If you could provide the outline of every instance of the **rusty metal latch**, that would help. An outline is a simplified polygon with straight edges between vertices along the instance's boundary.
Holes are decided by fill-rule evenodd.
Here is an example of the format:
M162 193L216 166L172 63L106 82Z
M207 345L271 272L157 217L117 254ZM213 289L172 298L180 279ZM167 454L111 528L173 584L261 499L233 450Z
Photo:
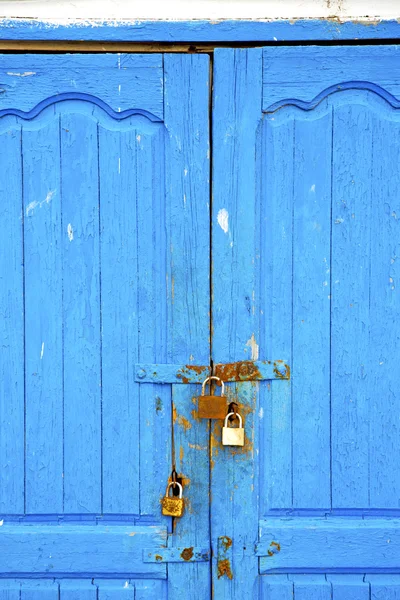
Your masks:
M233 363L221 364L215 364L213 375L220 378L225 382L239 382L252 381L275 380L277 379L286 380L290 379L290 367L284 360L268 361L242 361ZM206 377L211 375L211 366L185 365L156 364L135 364L135 381L141 383L172 384L193 384L202 383Z
M143 550L143 561L146 563L165 563L178 562L182 563L195 562L206 562L210 560L210 550L196 547L189 547L185 548L181 547L173 547L171 548L162 548L155 550Z

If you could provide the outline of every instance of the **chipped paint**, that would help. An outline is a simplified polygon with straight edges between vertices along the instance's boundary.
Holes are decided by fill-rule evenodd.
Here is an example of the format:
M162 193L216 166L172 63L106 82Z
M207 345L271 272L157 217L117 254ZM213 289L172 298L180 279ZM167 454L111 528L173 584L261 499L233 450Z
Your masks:
M69 223L67 227L67 231L68 237L70 242L73 241L74 237L72 225Z
M36 75L36 72L31 71L27 71L27 72L20 73L16 72L7 72L8 77L9 76L22 77L28 77Z
M247 341L246 346L248 346L251 350L251 359L254 360L258 360L259 354L259 346L256 341L254 333L253 333L249 340Z
M225 234L227 234L229 230L229 216L228 211L224 208L223 208L218 211L217 218L218 223L222 230L223 230Z
M42 201L33 201L27 205L26 210L26 216L30 216L37 207L41 208L44 204L49 204L53 197L56 191L57 190L52 190L47 193L46 198Z

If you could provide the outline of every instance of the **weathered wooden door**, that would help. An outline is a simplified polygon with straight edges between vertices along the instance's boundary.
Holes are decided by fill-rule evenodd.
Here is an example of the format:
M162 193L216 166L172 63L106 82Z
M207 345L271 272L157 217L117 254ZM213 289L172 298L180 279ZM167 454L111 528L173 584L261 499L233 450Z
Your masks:
M204 55L9 55L0 57L0 212L2 233L0 251L0 598L83 600L131 599L390 600L400 597L400 475L397 457L400 444L398 350L400 331L398 290L400 150L398 52L396 47L216 49L214 60L212 215L209 211L209 57ZM195 395L210 366L226 376L228 397L237 402L246 423L244 448L222 447L220 422L197 419ZM173 524L160 514L160 503L174 460L183 480L187 512Z
M399 393L400 307L399 286L400 248L400 97L399 47L314 47L216 50L214 78L213 181L213 327L212 356L215 364L246 360L283 360L292 371L270 381L238 383L231 392L245 413L247 442L244 449L221 449L217 435L212 436L212 491L211 516L213 545L220 547L214 582L215 598L282 600L390 600L400 598L400 440Z
M196 586L202 598L210 597L210 562L183 565L158 559L172 519L161 516L160 500L171 472L171 393L180 416L180 406L191 406L192 386L138 384L135 363L209 365L209 57L184 55L4 55L0 57L0 209L2 233L0 247L0 556L0 599L143 599L182 598L182 589ZM184 472L195 491L185 520L186 536L178 530L171 543L209 548L207 449L195 472ZM207 442L206 422L196 431L196 443L203 447ZM195 451L188 446L185 461ZM185 561L194 560L187 551Z

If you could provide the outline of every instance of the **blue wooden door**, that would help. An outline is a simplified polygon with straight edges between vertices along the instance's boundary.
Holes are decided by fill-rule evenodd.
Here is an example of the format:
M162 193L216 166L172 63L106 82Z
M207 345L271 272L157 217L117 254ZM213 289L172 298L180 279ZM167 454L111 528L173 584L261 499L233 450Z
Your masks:
M209 58L205 55L0 55L0 287L0 598L89 600L181 598L183 588L194 598L210 597L209 562L192 563L196 556L171 551L169 563L165 546L209 548L208 503L208 423L190 429L193 385L138 384L135 363L209 365ZM171 534L171 518L161 516L160 502L171 472L172 399L174 406L176 463L193 491L184 517Z
M240 404L246 423L245 448L222 448L217 425L212 436L211 508L215 599L310 600L391 600L400 598L400 444L399 393L400 305L399 288L400 248L400 48L396 46L367 47L285 47L258 49L219 49L215 51L213 154L213 330L212 357L215 364L246 360L283 361L283 366L270 381L229 384L229 394Z

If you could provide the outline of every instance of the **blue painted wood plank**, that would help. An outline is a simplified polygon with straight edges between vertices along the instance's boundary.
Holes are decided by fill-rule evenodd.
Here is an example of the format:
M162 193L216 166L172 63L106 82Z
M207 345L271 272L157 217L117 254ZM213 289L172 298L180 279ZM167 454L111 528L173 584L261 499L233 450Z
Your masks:
M219 21L211 20L169 21L131 21L71 20L65 24L45 22L34 19L1 19L0 39L9 40L47 40L97 41L176 42L207 42L211 40L217 42L249 42L300 41L331 40L391 39L400 37L398 20L381 20L377 21L366 20L341 22L334 19L248 20L240 20L224 19Z
M371 110L357 102L357 95L355 101L343 100L334 105L333 122L332 226L332 264L331 338L332 350L331 358L332 414L332 507L364 507L369 505L369 432L370 385L366 375L369 369L369 323L373 316L369 305L370 283L370 231L373 226L371 219L371 189L370 185L373 137L372 133Z
M375 518L363 519L347 517L337 517L329 519L305 517L301 519L266 519L260 521L260 543L257 547L257 555L261 556L260 563L260 573L277 572L355 572L362 573L385 569L394 572L400 572L398 561L400 542L400 532L399 521L395 519Z
M165 55L165 123L167 136L166 147L166 213L168 237L167 249L168 301L167 323L168 327L167 350L168 362L175 364L209 364L210 308L209 285L209 256L210 248L209 225L209 134L208 121L209 99L209 57L204 55ZM197 390L195 386L172 385L173 419L176 469L183 477L186 506L184 516L174 521L174 534L169 541L169 547L207 547L209 543L209 424L205 419L200 422L195 419L193 397ZM211 596L210 579L210 563L183 564L175 563L168 566L168 599L173 600L182 597L182 589L189 598L200 600Z
M400 274L400 206L398 198L399 180L398 165L400 160L399 127L398 116L389 107L377 106L373 123L373 145L371 183L371 253L370 302L372 318L369 325L370 332L369 359L370 373L368 379L370 402L370 442L369 447L370 469L369 475L370 507L391 508L398 507L400 498L400 474L398 462L396 458L397 450L400 446L400 425L397 417L398 393L400 386L400 378L396 363L400 334L400 326L398 316L400 312L399 288Z
M97 600L97 587L93 581L83 580L62 580L60 583L60 591L59 600Z
M326 579L324 575L297 575L292 577L293 583L293 597L297 600L331 600L332 598L331 584Z
M1 351L0 374L0 421L1 425L0 448L0 511L11 514L24 512L24 449L22 441L24 437L24 344L23 255L23 215L21 178L22 174L21 135L21 127L9 122L2 126L0 137L0 164L4 175L0 181L0 218L1 230L6 233L0 240L0 341Z
M60 170L59 122L57 118L46 117L37 124L23 126L22 150L23 154L23 170L25 281L25 345L26 367L26 512L31 513L62 513L63 476L62 369L62 304Z
M338 575L329 575L327 580L331 583L332 591L332 597L335 600L370 600L370 586L363 575L343 574Z
M163 99L162 58L160 54L141 55L137 54L85 54L31 55L18 54L14 55L0 55L0 80L3 91L0 101L0 111L6 109L16 109L26 112L32 111L40 103L51 98L55 101L60 94L74 94L78 96L98 99L105 104L105 109L116 113L120 113L130 109L140 109L162 119L163 115ZM98 76L101 70L102 76Z
M265 348L265 355L283 356L292 365L292 284L293 262L293 201L294 179L293 144L295 130L293 118L278 119L274 116L265 116L260 132L260 146L258 162L260 201L260 300L260 342ZM260 423L260 447L264 450L263 459L260 463L260 508L261 514L272 508L278 509L291 507L293 501L292 428L292 381L269 382L264 396L260 397L263 418Z
M295 100L298 106L306 108L309 103L314 106L313 100L333 85L332 91L342 88L336 86L348 82L356 85L357 81L372 84L371 88L377 91L381 88L395 97L400 97L399 72L399 56L400 50L397 45L379 46L370 46L366 45L350 48L343 46L320 47L316 46L300 47L286 47L264 48L263 55L263 111L273 110L277 107ZM296 64L295 70L292 64Z
M213 164L213 199L212 238L213 252L212 279L213 301L212 312L213 334L212 350L214 363L219 363L258 358L260 301L258 292L259 246L256 210L257 187L256 182L256 148L257 130L261 117L261 49L246 50L218 49L215 53L213 140L214 155ZM259 421L257 402L259 383L244 382L227 386L227 395L240 405L245 421L245 445L240 448L223 447L221 441L221 423L212 423L211 444L211 481L212 509L211 516L213 561L213 586L215 597L237 599L246 597L259 598L258 563L251 549L258 532L256 515L258 514L258 466L253 459L259 448L258 441ZM226 545L232 548L232 560L223 554L218 558L218 538L226 536ZM266 349L262 348L263 359L270 355Z
M271 576L261 578L260 582L261 592L261 600L293 600L293 582L289 580L288 575L269 575Z
M329 507L331 503L330 476L330 272L332 134L332 118L329 112L312 119L295 117L294 123L293 154L294 185L293 190L293 276L292 280L293 324L292 390L293 398L293 507ZM279 112L275 119L281 120ZM290 283L287 276L288 288Z
M98 587L98 600L119 600L122 598L128 600L136 600L135 591L135 585L129 580L97 580L96 583Z
M135 157L136 139L135 121L130 121L123 128L99 124L100 221L101 258L102 364L103 504L104 513L128 513L139 514L139 391L134 382L133 368L137 358L138 339L137 330L137 233L136 202L137 198L136 179L137 166Z
M13 580L4 580L0 582L0 600L20 600L21 586L20 582Z
M137 211L138 293L137 298L138 360L146 362L167 362L168 333L167 324L168 303L166 262L169 224L166 219L165 186L165 169L169 167L165 162L165 147L166 133L164 127L154 125L145 130L137 129L135 140ZM171 471L171 388L163 389L156 385L142 383L139 387L139 411L138 418L140 437L139 453L140 491L140 515L153 515L158 521L161 517L160 508L160 497L165 494L166 484Z
M370 586L370 596L371 600L397 600L400 596L400 579L398 575L368 575L366 578Z
M59 586L58 582L52 581L23 581L21 587L21 592L20 596L21 600L59 600Z
M101 512L101 432L100 307L98 170L98 146L97 123L86 115L70 114L60 113L62 219L61 224L63 268L63 370L64 412L64 509L65 513Z
M134 581L135 591L135 600L145 600L162 599L167 597L167 587L166 582L162 581L150 580L145 580L141 581L138 580Z
M1 562L0 573L4 575L11 573L29 574L44 578L61 577L65 575L77 577L112 576L147 576L151 578L166 578L166 566L158 563L144 563L142 557L144 548L156 549L166 545L166 528L151 526L126 526L119 525L111 526L93 525L11 525L3 524L0 533L0 548L4 558Z

